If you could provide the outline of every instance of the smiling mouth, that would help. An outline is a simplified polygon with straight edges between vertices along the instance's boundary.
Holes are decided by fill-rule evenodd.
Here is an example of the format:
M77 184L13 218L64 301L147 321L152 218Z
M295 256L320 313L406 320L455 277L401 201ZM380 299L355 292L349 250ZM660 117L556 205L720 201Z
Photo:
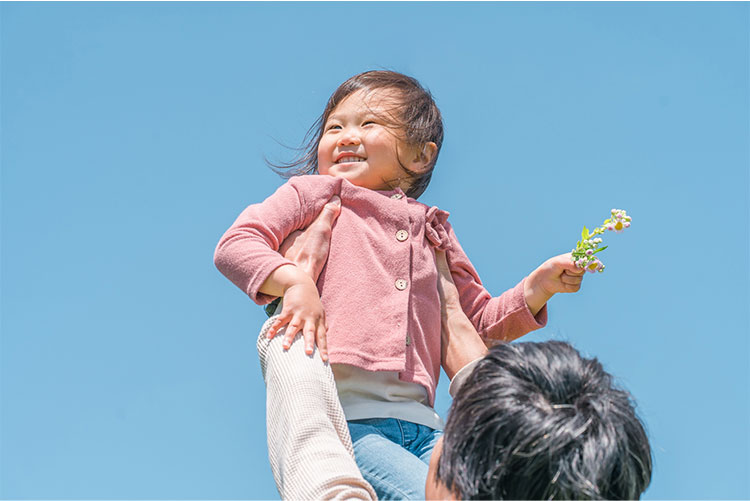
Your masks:
M346 156L335 161L336 164L345 163L349 163L360 162L364 161L364 159L359 157L353 156Z

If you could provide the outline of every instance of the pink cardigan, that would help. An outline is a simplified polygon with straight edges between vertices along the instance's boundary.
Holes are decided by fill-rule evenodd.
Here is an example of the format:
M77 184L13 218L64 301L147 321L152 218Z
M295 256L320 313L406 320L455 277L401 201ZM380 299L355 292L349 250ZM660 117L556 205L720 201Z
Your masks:
M291 262L276 252L288 234L310 224L334 193L342 199L342 211L333 229L328 262L317 282L328 325L328 341L330 362L349 364L371 371L398 371L402 380L420 384L427 388L432 406L440 372L441 352L441 323L434 248L445 250L464 311L482 336L487 339L510 341L546 324L546 307L534 317L527 307L523 293L523 282L494 299L482 285L474 268L461 248L447 219L448 213L406 197L401 190L375 191L355 186L345 180L329 176L313 175L293 177L263 202L246 208L219 241L214 258L218 269L260 305L274 299L259 292L259 288L274 269Z

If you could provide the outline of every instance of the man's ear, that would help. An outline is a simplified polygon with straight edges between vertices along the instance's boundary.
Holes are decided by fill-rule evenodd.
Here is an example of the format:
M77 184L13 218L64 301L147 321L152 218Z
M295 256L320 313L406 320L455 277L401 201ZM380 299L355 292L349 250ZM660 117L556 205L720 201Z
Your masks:
M429 501L441 501L459 500L463 498L460 495L452 492L444 483L437 478L437 468L440 457L442 454L443 438L442 435L433 448L433 452L429 464L427 477L425 485L425 498Z
M438 149L436 144L432 141L425 143L421 149L415 149L410 166L410 170L417 172L424 172L434 159Z

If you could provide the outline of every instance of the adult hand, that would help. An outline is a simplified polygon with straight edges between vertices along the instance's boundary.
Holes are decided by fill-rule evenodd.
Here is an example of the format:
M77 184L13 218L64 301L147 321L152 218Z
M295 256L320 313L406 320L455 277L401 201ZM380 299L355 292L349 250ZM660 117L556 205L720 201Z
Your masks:
M313 281L313 287L327 261L333 225L341 212L341 200L335 194L324 207L314 221L304 230L292 232L282 243L279 250L283 256L295 263L296 267L307 275ZM305 351L309 356L313 351L313 344L317 345L323 361L328 361L327 340L327 328L321 305L320 310L313 306L321 304L316 292L317 303L311 299L309 288L296 287L287 289L281 314L269 331L269 337L273 337L281 327L288 324L283 345L285 349L289 348L298 330L302 330L305 343ZM295 314L300 315L302 311L306 313L297 320ZM303 319L307 316L308 320Z
M293 262L306 273L316 282L327 261L332 231L332 227L341 211L341 200L335 194L324 207L315 220L305 230L293 232L283 242L279 250L280 254Z
M577 267L571 258L571 252L548 259L528 276L524 285L524 293L527 304L533 315L537 314L551 297L557 293L574 293L580 289L585 271Z
M483 356L487 353L487 349L483 341L461 307L459 294L451 275L445 252L436 251L436 259L438 274L438 289L441 305L441 363L447 375L451 380L462 367L474 360Z

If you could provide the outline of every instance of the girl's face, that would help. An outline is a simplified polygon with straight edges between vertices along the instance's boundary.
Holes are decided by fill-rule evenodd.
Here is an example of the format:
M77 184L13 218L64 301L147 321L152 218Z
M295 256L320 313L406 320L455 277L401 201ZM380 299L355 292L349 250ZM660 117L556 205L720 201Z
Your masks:
M400 164L413 171L420 172L427 166L418 148L409 147L399 140L383 118L393 113L394 106L393 91L385 89L367 93L363 90L352 93L333 109L324 126L324 132L318 146L318 170L320 174L343 178L355 185L373 190L390 190L396 187L407 189L411 180Z

